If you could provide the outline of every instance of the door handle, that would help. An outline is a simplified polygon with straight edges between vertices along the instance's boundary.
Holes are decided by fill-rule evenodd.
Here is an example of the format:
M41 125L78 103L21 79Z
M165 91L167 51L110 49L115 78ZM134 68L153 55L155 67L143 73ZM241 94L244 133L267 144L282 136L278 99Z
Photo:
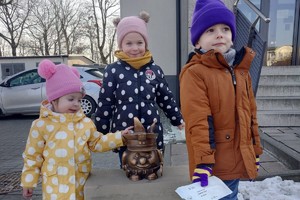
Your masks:
M41 87L37 87L33 88L30 89L34 90L41 89L39 88Z

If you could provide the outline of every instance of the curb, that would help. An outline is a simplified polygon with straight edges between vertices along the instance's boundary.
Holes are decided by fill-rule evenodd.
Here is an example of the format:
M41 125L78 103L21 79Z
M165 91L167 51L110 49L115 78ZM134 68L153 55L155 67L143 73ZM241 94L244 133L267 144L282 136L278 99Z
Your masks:
M168 143L164 145L164 155L163 162L164 166L171 166L171 143Z
M276 140L263 131L262 130L260 135L261 139L261 142L264 149L266 149L273 154L273 156L277 158L280 162L284 163L286 166L292 170L296 170L300 169L300 154L295 151L282 143Z
M267 178L276 177L274 176L279 176L284 180L292 180L296 182L300 182L300 170L290 170L285 172L279 173L270 173L267 175L263 175L259 176L254 180L258 181L261 181Z

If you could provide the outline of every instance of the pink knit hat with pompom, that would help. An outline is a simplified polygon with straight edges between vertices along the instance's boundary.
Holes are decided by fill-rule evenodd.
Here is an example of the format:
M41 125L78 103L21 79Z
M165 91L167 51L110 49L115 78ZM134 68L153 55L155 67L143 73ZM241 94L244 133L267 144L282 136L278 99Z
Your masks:
M127 34L132 32L136 32L140 34L141 34L145 41L146 47L147 50L148 40L147 24L148 22L150 17L148 13L145 11L141 11L139 15L140 16L131 16L125 17L121 19L119 18L115 18L113 21L114 24L116 28L117 38L118 48L121 49L121 47L122 41Z
M51 61L46 59L42 61L41 61L38 67L38 73L42 78L46 79L46 94L49 102L50 102L63 96L71 93L80 92L84 95L85 95L85 90L84 92L83 84L80 79L80 75L76 68L74 67L70 67L64 64L60 64L56 65Z

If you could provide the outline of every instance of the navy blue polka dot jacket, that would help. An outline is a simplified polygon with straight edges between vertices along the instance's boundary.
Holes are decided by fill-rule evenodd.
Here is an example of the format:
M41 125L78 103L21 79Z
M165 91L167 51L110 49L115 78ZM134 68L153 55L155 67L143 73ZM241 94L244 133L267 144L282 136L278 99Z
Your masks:
M138 70L132 67L124 61L118 61L108 65L105 69L104 74L103 85L100 92L98 102L98 107L95 116L95 123L97 127L97 130L105 134L109 132L114 132L118 130L123 130L128 127L133 125L133 118L138 117L144 126L146 130L150 127L154 120L157 120L156 128L153 132L158 133L158 137L157 141L159 150L163 147L163 130L159 114L157 104L162 109L173 126L177 126L183 123L181 112L175 101L172 93L165 78L162 69L152 61L142 67Z

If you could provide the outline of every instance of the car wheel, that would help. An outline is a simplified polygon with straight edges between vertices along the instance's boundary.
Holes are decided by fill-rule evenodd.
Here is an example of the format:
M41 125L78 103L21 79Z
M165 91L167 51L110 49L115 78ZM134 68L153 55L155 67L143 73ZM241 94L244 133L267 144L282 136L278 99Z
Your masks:
M81 106L85 115L88 117L91 117L94 112L95 112L96 108L96 102L89 96L84 96L84 97L81 102Z

